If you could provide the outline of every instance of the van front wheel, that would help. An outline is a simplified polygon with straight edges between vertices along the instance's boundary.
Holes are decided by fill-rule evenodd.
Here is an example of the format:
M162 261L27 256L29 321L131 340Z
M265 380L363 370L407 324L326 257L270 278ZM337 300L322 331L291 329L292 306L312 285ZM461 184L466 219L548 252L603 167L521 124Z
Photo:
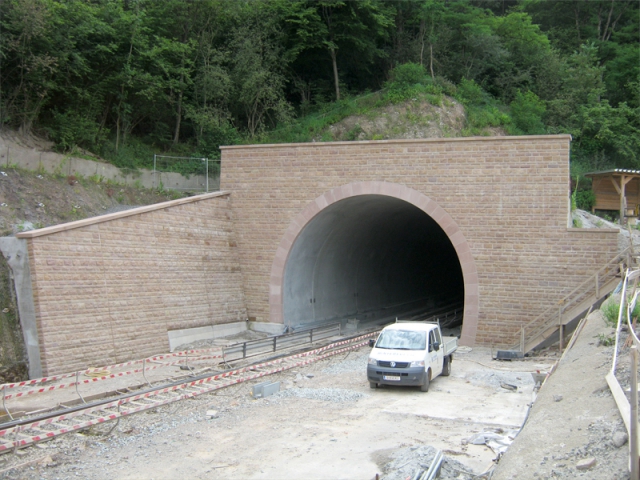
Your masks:
M420 388L422 392L428 392L430 383L431 372L429 369L426 373L425 371L424 379L423 383Z

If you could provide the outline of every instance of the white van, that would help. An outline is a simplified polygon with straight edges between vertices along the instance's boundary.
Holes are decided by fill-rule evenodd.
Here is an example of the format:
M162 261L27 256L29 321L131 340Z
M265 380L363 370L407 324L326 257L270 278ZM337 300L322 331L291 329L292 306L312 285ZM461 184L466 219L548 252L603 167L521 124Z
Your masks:
M380 385L391 385L420 386L422 391L427 392L431 381L439 375L446 376L450 375L453 353L457 348L457 337L442 337L439 324L432 322L406 321L397 321L382 330L376 341L370 339L370 344L373 348L368 361L367 375L371 388L376 388Z

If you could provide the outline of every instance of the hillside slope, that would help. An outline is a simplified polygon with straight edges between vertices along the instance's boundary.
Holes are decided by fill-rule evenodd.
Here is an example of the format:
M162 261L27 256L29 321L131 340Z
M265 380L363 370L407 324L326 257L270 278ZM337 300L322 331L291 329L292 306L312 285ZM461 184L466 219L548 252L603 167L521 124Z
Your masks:
M365 114L350 116L330 126L328 130L334 140L365 140L410 139L456 137L462 136L467 123L465 110L464 106L454 99L450 97L443 96L440 105L435 105L423 98L377 108L373 109ZM501 136L506 134L500 129L487 129L483 134Z
M103 183L73 176L61 177L5 167L0 170L0 236L6 236L22 231L59 224L112 212L136 206L152 204L176 198L182 195L174 192L149 190L111 183Z

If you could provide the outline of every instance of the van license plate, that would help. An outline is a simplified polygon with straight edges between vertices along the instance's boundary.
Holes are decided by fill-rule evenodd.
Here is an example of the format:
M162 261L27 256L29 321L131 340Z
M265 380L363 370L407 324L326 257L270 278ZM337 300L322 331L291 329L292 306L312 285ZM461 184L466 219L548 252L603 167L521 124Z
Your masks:
M383 380L392 381L400 381L401 377L399 376L388 375L384 375L383 378Z

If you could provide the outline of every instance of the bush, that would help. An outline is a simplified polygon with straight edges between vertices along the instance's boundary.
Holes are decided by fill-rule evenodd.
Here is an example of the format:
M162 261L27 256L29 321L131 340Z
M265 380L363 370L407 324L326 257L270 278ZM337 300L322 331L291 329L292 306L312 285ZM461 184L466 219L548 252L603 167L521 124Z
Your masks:
M545 128L542 117L547 109L543 101L541 101L535 93L528 91L524 93L518 91L515 98L510 105L512 118L516 127L525 134L529 135L544 134Z
M618 300L614 300L612 301L608 301L603 304L600 309L604 317L606 324L611 327L616 327L618 319L620 304ZM634 309L632 313L632 319L640 317L640 302L637 302ZM626 323L625 313L623 311L623 316L622 321Z
M402 89L410 87L417 84L424 85L431 83L431 79L422 65L409 62L407 63L396 66L391 72L391 79L386 88L397 89Z
M595 193L591 190L582 190L576 192L576 198L575 196L576 203L576 207L582 210L591 211L591 210L595 204Z
M67 151L71 150L76 146L81 146L87 148L91 148L104 140L104 131L101 131L99 125L93 120L74 111L62 113L55 111L53 115L55 127L46 128L51 138L55 143L55 148L59 151Z
M463 78L457 88L456 94L456 98L464 104L479 105L486 103L488 99L488 94L473 80L468 80Z
M607 325L612 327L616 327L619 313L619 303L615 302L607 302L602 305L600 309L603 315L605 321Z

